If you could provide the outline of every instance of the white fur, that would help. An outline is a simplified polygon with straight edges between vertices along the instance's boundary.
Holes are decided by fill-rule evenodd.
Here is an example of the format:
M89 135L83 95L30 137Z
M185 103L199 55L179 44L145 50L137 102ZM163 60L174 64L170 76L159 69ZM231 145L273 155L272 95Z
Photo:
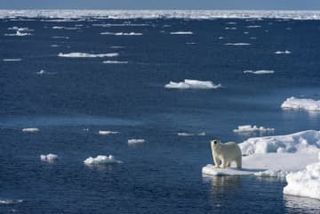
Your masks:
M241 151L239 145L234 142L220 143L222 142L218 140L214 140L212 141L211 142L211 146L213 159L215 163L215 167L219 168L223 168L230 167L233 162L235 162L238 169L242 167L242 156Z

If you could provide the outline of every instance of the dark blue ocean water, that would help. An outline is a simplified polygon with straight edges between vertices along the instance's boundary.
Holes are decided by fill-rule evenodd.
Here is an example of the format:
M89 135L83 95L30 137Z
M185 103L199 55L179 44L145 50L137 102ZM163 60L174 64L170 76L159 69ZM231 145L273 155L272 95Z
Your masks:
M226 19L206 20L161 19L147 20L140 19L130 20L95 19L57 22L39 18L30 20L0 19L0 200L24 200L16 203L0 204L0 213L194 213L320 213L320 203L316 200L284 196L281 189L287 184L283 180L258 178L253 176L233 177L206 177L201 174L201 167L212 162L208 140L215 138L240 142L248 138L231 132L239 125L251 124L275 128L275 134L285 134L310 129L320 129L320 114L281 110L280 105L287 98L293 96L320 99L320 21L301 21L269 19L255 20ZM182 81L186 79L207 80L222 84L223 88L212 90L170 90L163 87L170 81ZM124 163L90 168L82 163L88 156L105 155L111 154ZM59 53L79 52L99 54L117 52L120 56L113 58L67 58L57 57ZM31 36L4 36L17 31L7 30L14 26L31 28ZM39 156L48 153L59 154L59 161L52 164L41 162ZM100 35L101 32L140 32L143 36L124 36ZM275 70L274 74L259 75L243 74L243 70ZM206 136L183 137L177 136L177 132L204 132ZM131 138L144 138L146 143L129 147L127 140ZM98 135L98 130L111 130L121 132L117 135L105 136ZM26 127L37 127L41 130L36 133L25 133L20 130ZM102 64L104 60L128 61L128 64ZM176 31L192 31L193 35L169 35ZM228 46L223 44L240 42L252 44L249 46ZM52 29L53 26L75 27L80 28L75 30L65 29ZM286 55L277 55L273 52L288 50L293 53ZM127 23L127 25L103 27L98 24L115 24ZM22 58L15 62L2 61L9 58ZM142 26L130 26L130 24L146 24ZM254 25L262 26L258 28L246 28ZM231 31L225 27L237 27ZM45 70L44 74L37 74L41 70Z

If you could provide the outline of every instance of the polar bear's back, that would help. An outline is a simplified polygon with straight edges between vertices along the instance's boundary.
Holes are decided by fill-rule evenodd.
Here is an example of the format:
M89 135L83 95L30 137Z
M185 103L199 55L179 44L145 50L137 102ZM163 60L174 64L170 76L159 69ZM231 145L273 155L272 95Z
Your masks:
M240 148L237 143L233 142L226 142L228 143L221 144L221 148L224 152L231 153L240 153L241 155L241 151Z

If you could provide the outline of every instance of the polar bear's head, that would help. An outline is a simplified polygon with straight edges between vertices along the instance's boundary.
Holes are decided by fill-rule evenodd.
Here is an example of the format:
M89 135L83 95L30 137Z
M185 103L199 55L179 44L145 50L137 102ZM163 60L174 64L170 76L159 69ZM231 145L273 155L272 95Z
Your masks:
M215 139L211 141L211 147L214 149L219 147L220 144L221 146L221 141L217 139Z

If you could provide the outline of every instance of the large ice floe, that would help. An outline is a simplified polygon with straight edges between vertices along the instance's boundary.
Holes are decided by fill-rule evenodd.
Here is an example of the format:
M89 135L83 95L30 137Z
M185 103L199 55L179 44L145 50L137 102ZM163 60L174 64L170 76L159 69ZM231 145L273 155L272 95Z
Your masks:
M285 110L298 110L315 111L320 111L320 100L315 100L311 99L301 98L289 97L291 98L288 98L282 103L281 108Z
M259 132L273 132L274 130L274 128L266 128L262 126L259 127L255 125L240 125L242 126L238 126L238 128L233 130L233 132L238 133Z
M182 82L176 82L170 81L167 85L166 83L165 88L172 89L216 89L222 87L222 85L220 84L215 84L211 81L204 81L196 80L186 79Z
M254 74L258 75L265 74L272 74L275 72L272 70L255 70L257 71L250 70L246 70L242 72L245 74Z
M111 57L115 57L119 55L118 53L110 53L96 54L86 53L76 52L73 52L69 53L59 53L58 55L59 57L74 58L96 58Z
M224 169L216 168L211 164L209 164L202 169L203 174L210 175L244 175L269 176L280 177L284 178L288 173L295 172L303 169L308 165L317 162L318 158L318 154L320 151L320 131L310 130L300 132L286 135L259 137L251 138L239 144L243 155L242 162L242 169L228 168Z
M103 155L99 155L95 157L90 157L85 160L84 159L84 164L90 166L100 165L109 164L121 163L123 162L118 160L112 155L107 156Z
M44 162L52 163L58 160L58 155L54 154L50 154L52 153L45 155L41 154L43 155L40 155L40 160Z
M306 166L306 168L300 171L290 173L286 176L287 186L284 187L283 192L285 194L299 196L304 197L308 197L318 199L320 200L320 152L319 154L319 162L311 164Z
M80 19L92 17L97 18L124 19L136 19L140 18L145 19L171 18L192 19L205 19L228 18L252 19L269 18L286 19L309 20L320 20L320 11L292 11L270 10L0 10L0 18L8 18L27 17L31 18L35 17L40 18L50 18L50 21L56 21L60 22L67 21L74 19Z

